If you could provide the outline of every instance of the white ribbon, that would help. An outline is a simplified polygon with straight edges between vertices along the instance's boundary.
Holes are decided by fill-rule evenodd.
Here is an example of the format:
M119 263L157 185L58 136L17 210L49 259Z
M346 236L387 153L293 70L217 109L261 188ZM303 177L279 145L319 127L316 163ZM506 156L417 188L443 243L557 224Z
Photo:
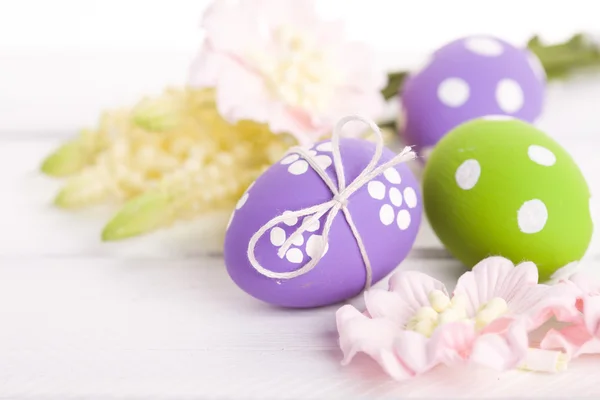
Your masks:
M377 125L369 119L361 116L352 115L343 118L336 124L331 138L333 157L333 162L337 179L337 187L325 171L308 151L301 147L292 148L289 152L300 154L318 174L334 195L330 201L295 211L287 211L283 214L275 217L262 226L250 239L247 252L249 261L256 271L269 278L280 279L291 279L305 274L313 270L321 258L328 244L328 236L333 222L339 211L343 213L354 236L364 262L366 273L365 290L372 285L372 268L362 239L354 223L347 206L349 198L362 187L389 168L404 162L414 159L417 155L407 146L397 155L387 162L377 167L382 155L384 146L382 133ZM311 215L309 218L305 218L301 226L287 238L278 251L278 256L282 258L297 237L327 214L326 220L322 233L322 240L315 256L307 263L299 269L288 272L275 272L265 268L258 262L255 256L255 248L260 238L270 229L286 220ZM369 163L356 179L346 186L343 166L339 144L342 129L345 124L352 121L360 121L368 125L376 135L376 147L374 155Z

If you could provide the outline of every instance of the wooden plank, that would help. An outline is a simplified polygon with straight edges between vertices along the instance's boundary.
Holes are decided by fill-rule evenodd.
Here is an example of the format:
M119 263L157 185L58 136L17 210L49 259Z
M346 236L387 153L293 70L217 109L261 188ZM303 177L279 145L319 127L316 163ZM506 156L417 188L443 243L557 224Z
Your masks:
M600 388L594 378L597 374L597 358L579 360L566 372L559 375L528 374L521 372L498 373L482 369L441 368L412 382L401 384L391 381L372 363L360 358L347 367L340 367L341 354L337 346L334 313L338 306L302 311L280 310L251 299L231 283L220 260L210 259L183 260L122 260L89 258L17 258L3 257L0 261L0 318L3 322L0 337L0 398L31 398L54 399L81 398L162 398L327 399L335 398L456 397L490 398L500 396L585 396L600 395ZM408 260L402 268L421 270L451 284L461 272L461 266L450 260ZM350 302L362 308L361 297Z

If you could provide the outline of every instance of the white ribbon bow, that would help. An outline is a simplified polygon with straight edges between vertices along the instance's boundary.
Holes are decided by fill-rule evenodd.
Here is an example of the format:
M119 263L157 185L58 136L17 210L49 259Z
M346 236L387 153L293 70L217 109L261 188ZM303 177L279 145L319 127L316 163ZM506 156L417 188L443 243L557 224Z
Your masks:
M248 258L255 270L264 276L276 279L291 279L305 274L313 270L327 249L329 232L335 217L341 209L354 236L364 262L366 273L365 290L372 285L372 271L371 264L362 239L354 223L347 206L350 196L387 169L404 162L414 159L417 155L407 146L397 155L388 162L376 167L381 158L384 146L382 133L378 126L372 120L360 116L352 115L343 118L337 123L333 131L331 139L334 165L338 183L337 187L325 171L308 151L301 147L294 147L288 152L300 154L318 174L334 195L330 201L295 211L287 211L283 214L275 217L262 226L250 239L247 252ZM275 272L265 268L258 262L255 256L256 245L261 237L270 229L286 220L312 215L305 219L300 227L290 235L277 252L281 259L298 236L303 234L310 226L320 220L327 213L327 217L322 233L322 240L316 253L308 263L296 270L288 272ZM352 121L360 121L368 125L376 135L376 147L374 155L369 163L356 179L346 186L344 171L339 144L342 129L345 124Z

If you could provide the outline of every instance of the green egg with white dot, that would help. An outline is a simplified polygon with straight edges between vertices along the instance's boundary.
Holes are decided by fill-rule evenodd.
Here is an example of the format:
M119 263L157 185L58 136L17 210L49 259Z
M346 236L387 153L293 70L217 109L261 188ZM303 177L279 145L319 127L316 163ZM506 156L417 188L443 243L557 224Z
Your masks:
M450 253L468 267L472 267L484 258L495 255L504 256L513 262L532 261L538 266L540 281L546 281L559 269L582 258L591 242L593 226L590 210L590 192L585 178L574 160L562 146L545 133L528 123L505 116L490 116L469 121L455 128L440 140L430 156L423 175L423 194L425 211L433 230Z

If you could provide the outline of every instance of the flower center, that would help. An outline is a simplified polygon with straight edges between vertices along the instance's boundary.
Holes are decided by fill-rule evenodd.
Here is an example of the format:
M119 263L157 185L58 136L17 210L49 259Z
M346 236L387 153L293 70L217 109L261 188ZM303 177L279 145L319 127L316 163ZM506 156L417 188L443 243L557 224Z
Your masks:
M261 74L271 94L292 107L305 109L311 112L322 111L331 102L335 86L339 80L339 71L336 71L325 51L306 33L298 31L288 26L279 26L270 35L275 52L265 53L252 57L255 66Z
M507 312L508 308L505 300L498 297L493 298L485 304L481 305L474 316L469 317L467 313L467 308L468 300L464 295L458 294L451 298L439 290L433 290L428 295L430 306L421 307L408 321L406 325L406 329L418 332L428 337L432 335L437 326L451 322L469 320L474 321L476 329L481 329L493 321Z

